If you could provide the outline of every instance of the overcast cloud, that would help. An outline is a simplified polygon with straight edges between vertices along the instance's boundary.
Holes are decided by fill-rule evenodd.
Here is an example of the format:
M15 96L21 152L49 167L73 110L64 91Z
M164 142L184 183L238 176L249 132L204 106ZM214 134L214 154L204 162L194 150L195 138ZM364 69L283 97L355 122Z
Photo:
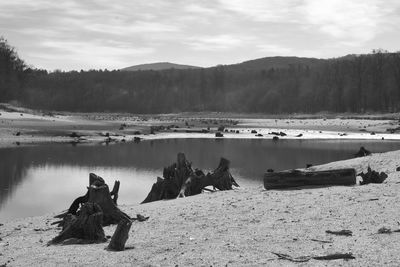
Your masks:
M400 1L394 0L214 0L207 1L196 0L127 0L66 0L62 1L46 0L15 0L0 2L0 35L4 36L26 62L36 67L52 70L57 69L67 70L76 69L115 69L137 64L163 61L202 66L236 63L246 60L269 56L300 56L329 58L354 53L368 53L374 48L382 48L392 51L400 51Z

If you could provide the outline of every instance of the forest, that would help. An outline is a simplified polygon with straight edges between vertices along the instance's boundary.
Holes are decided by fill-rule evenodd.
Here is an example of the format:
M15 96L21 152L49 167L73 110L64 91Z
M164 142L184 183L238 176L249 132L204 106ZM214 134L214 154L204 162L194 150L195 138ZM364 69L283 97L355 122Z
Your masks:
M400 52L391 53L381 49L373 50L370 54L350 55L338 58L324 59L289 57L273 57L263 58L232 65L220 65L208 68L125 71L118 70L60 71L50 71L33 68L20 59L15 49L1 36L0 41L0 102L15 101L27 107L44 110L91 112L168 113L194 111L212 111L274 114L289 113L342 112L364 113L369 112L400 112Z

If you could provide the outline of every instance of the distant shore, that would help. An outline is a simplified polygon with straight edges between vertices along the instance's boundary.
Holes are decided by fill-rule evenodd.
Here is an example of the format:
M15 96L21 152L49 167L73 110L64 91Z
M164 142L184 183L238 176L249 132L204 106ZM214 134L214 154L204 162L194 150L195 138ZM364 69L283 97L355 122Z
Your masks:
M216 138L216 132L221 132L224 136L219 138L250 139L272 139L275 135L280 139L333 139L342 140L353 139L376 140L400 140L400 131L399 114L383 114L361 115L348 114L286 115L237 114L211 113L193 113L150 115L115 114L101 113L42 112L2 105L0 109L0 147L44 143L89 143L104 142L109 143L145 140L180 138Z
M322 188L306 188L299 190L264 190L261 184L257 187L240 188L236 190L202 194L196 196L167 201L159 201L146 204L126 206L123 199L119 200L121 209L133 217L138 213L151 218L145 222L134 222L126 245L129 249L122 252L110 252L105 250L107 243L83 245L47 246L45 244L60 232L60 228L51 225L54 215L60 211L43 216L26 218L0 222L0 265L15 266L72 266L98 265L107 266L211 266L288 266L291 262L279 259L273 252L287 254L293 257L308 256L320 256L336 253L351 253L356 258L347 262L340 260L324 262L314 260L304 263L295 263L301 266L333 264L356 266L396 266L400 260L399 248L400 240L398 233L386 234L379 234L378 230L383 227L393 230L399 230L400 172L395 169L400 166L400 150L359 158L347 160L311 167L312 171L340 168L355 168L357 172L366 171L368 166L379 172L384 171L389 175L384 184L372 184L361 186L337 186ZM352 236L338 236L327 234L326 230L344 230L351 230ZM116 225L105 227L105 235L113 235Z

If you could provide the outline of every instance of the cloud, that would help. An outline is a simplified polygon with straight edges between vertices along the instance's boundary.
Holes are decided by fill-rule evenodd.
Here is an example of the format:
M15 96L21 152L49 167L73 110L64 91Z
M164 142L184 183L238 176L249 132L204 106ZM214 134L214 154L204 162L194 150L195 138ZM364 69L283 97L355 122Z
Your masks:
M241 38L226 34L210 36L205 35L188 38L188 40L184 42L194 50L212 51L219 50L226 50L233 49L240 46L244 44L244 38Z
M305 0L305 4L301 9L308 24L309 30L317 29L335 39L340 41L341 44L352 46L357 46L367 42L375 38L379 32L385 30L380 26L385 23L388 15L393 11L393 7L398 8L400 4L393 1L391 5L387 6L388 2L379 0L354 0L350 1L346 0Z
M151 61L171 61L195 65L211 65L231 63L253 58L277 55L302 55L326 57L369 51L373 48L379 47L394 49L400 45L400 1L396 0L219 0L212 1L200 0L154 0L150 1L136 0L127 1L123 0L66 0L62 1L44 0L14 0L12 1L0 1L0 32L18 49L19 53L28 63L39 67L68 69L95 68L118 68Z
M262 45L257 45L258 50L263 53L268 55L279 56L277 55L285 56L290 55L288 54L292 53L292 49L290 48L279 45L273 44L260 44Z
M220 4L227 10L232 11L245 16L249 19L258 21L267 22L280 22L284 20L287 22L295 21L298 19L292 15L296 11L295 8L300 2L299 0L288 0L284 1L280 0L250 0L246 1L240 0L219 0Z

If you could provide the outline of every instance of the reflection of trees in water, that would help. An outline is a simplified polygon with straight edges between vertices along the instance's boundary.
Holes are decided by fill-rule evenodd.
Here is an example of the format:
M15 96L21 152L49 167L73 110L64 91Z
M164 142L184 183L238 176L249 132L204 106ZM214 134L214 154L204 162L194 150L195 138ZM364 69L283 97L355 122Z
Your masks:
M4 149L0 149L0 209L5 202L7 198L12 196L18 186L23 180L26 176L26 172L29 167L30 162L25 159L27 158L24 153L22 153L21 149L9 148Z

